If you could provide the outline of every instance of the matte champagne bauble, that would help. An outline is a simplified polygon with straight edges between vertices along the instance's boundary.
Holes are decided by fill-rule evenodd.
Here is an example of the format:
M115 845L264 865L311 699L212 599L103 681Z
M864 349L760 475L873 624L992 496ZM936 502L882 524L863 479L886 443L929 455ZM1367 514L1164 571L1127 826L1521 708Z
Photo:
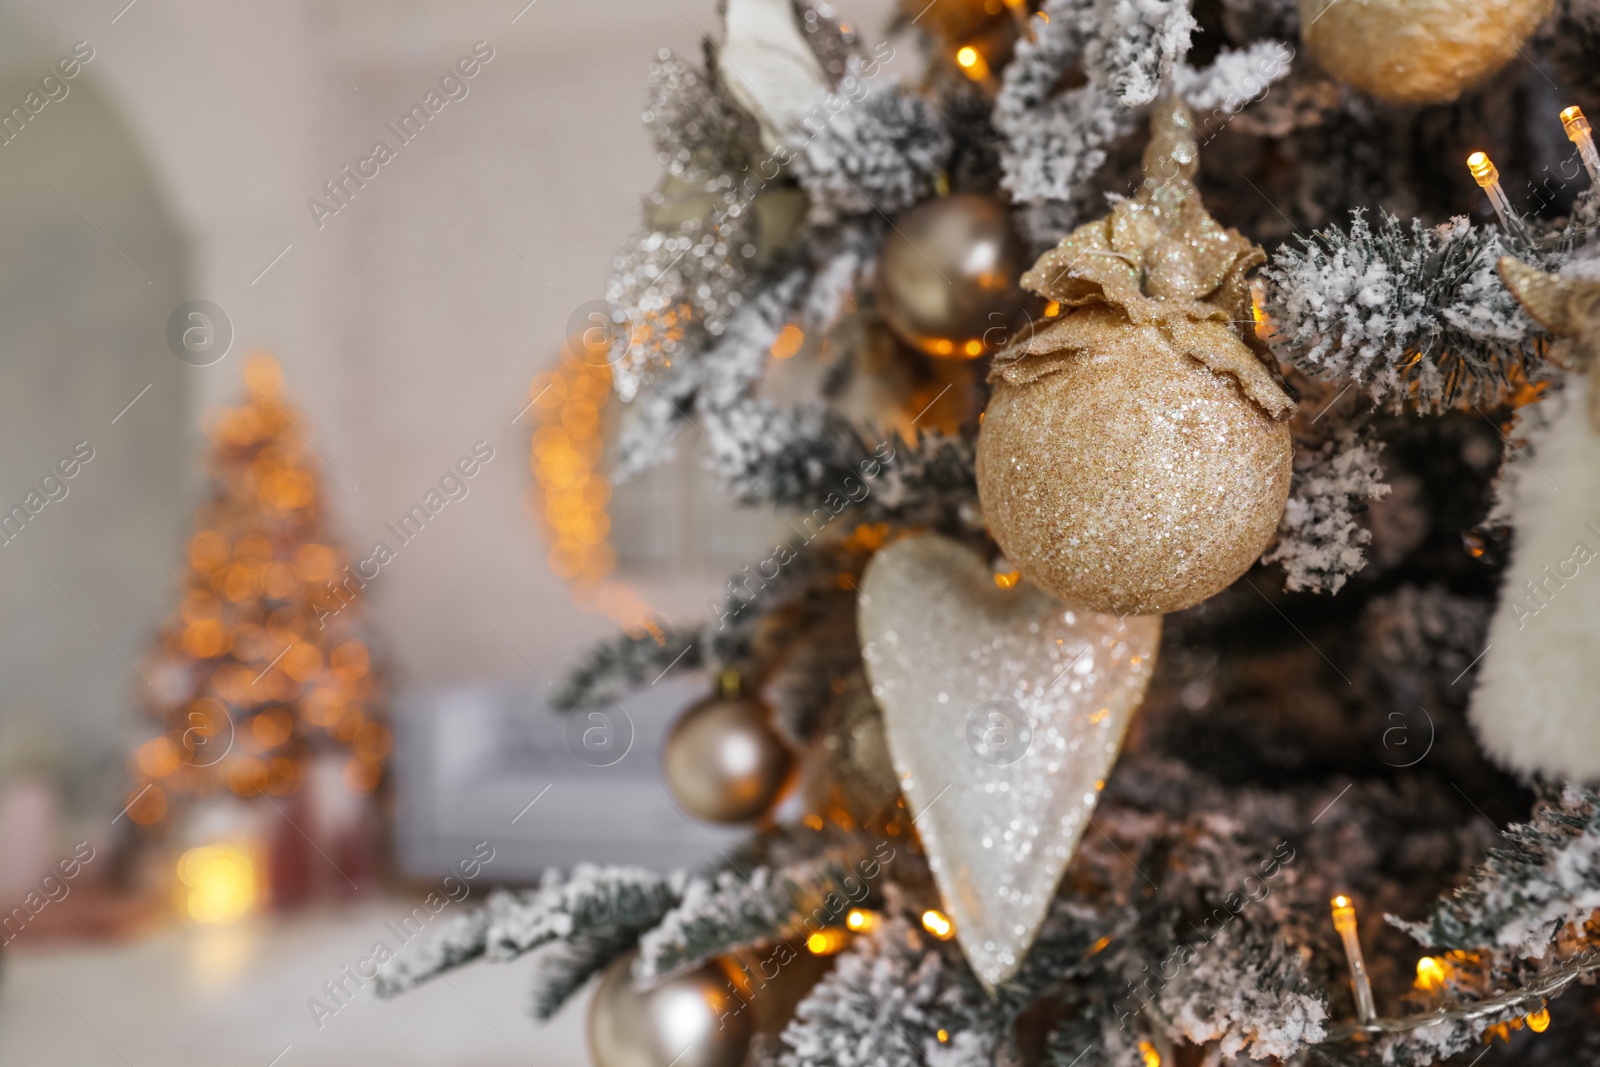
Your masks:
M767 813L787 783L794 762L791 752L769 725L767 709L756 700L715 697L688 709L675 725L666 742L664 760L666 779L674 798L690 814L709 821L725 823L746 822Z
M631 951L610 966L596 990L589 1011L587 1029L589 1052L596 1067L740 1067L752 1034L752 1016L735 999L725 972L714 962L662 981L646 991L634 987L631 970L637 952Z
M1517 57L1524 42L1553 8L1553 0L1299 0L1303 40L1312 56L1339 80L1387 102L1414 104L1449 102Z
M1293 454L1287 419L1294 408L1257 352L1245 273L1265 258L1260 249L1207 215L1190 181L1198 162L1193 123L1183 105L1167 102L1155 106L1144 187L1102 220L1082 226L1037 262L1022 283L1072 310L996 360L995 389L979 433L976 470L980 499L992 535L1023 576L1074 606L1110 614L1161 614L1194 605L1226 587L1245 572L1269 544L1287 503Z
M1017 285L1026 261L1026 250L1012 227L1009 211L1001 202L988 196L964 194L939 197L925 202L899 216L884 242L878 260L877 291L880 311L891 329L906 343L931 356L975 359L1005 341L1026 297Z

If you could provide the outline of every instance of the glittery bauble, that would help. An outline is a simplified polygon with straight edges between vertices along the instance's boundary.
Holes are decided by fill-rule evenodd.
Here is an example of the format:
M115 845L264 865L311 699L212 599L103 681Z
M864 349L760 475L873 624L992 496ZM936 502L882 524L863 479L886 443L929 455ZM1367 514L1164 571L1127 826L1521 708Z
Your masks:
M1009 211L1000 201L988 196L966 194L940 197L922 203L901 215L884 241L878 260L877 291L880 310L886 322L901 339L928 355L975 359L988 351L990 339L1005 339L1026 298L1016 284L1025 264L1025 248L1012 227Z
M687 813L713 822L730 823L749 821L766 813L787 784L793 763L792 754L770 726L767 710L759 702L747 699L725 699L718 697L697 704L682 715L666 741L664 756L665 775L673 796Z
M740 1067L753 1030L751 1013L742 1011L729 987L729 976L714 962L662 981L649 990L636 989L630 972L637 953L632 950L609 967L595 993L589 1009L587 1033L590 1056L596 1067Z
M1387 102L1413 104L1449 102L1517 57L1523 43L1552 9L1554 0L1299 0L1303 40L1312 56L1339 80Z
M1023 574L1070 603L1111 613L1160 614L1194 605L1237 580L1267 548L1284 510L1290 483L1292 448L1287 424L1267 417L1239 395L1237 385L1188 357L1141 337L1148 329L1121 327L1105 351L1073 361L1058 372L1026 386L998 383L981 428L977 461L978 487L991 533Z
M1027 583L1001 590L981 557L957 542L933 534L903 539L876 554L862 577L857 622L872 693L883 709L891 755L957 937L975 973L990 989L1016 973L1029 949L1150 680L1162 625L1158 617L1114 617L1076 611Z
M990 532L1022 575L1074 606L1115 614L1156 614L1179 610L1212 596L1241 576L1268 546L1284 510L1291 480L1292 446L1286 419L1295 409L1258 354L1245 271L1265 259L1260 249L1207 215L1190 181L1198 162L1193 123L1183 106L1166 101L1154 110L1144 186L1103 220L1080 227L1037 262L1022 284L1071 310L1000 356L990 378L996 386L979 433L976 470L979 493Z

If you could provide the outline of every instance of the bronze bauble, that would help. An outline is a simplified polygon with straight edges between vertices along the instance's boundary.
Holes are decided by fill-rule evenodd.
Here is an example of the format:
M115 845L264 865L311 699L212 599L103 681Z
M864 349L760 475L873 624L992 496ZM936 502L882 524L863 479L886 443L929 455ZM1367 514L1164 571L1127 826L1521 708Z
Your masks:
M882 317L903 341L928 355L957 358L976 358L1009 341L1011 329L1028 299L1017 284L1026 262L1026 250L1012 227L1009 211L1000 201L984 195L962 194L935 198L914 207L897 218L880 251L877 272L877 297Z
M1407 104L1443 103L1455 100L1463 91L1489 77L1517 56L1523 43L1550 12L1554 0L1299 0L1303 40L1312 57L1339 80L1387 102Z
M820 806L830 802L840 804L855 822L871 827L881 826L899 810L900 784L890 757L883 719L864 673L856 669L842 680L836 693L823 712L819 726L819 753L822 763L817 800Z
M731 989L728 975L716 961L663 981L648 990L635 989L630 971L638 953L632 950L609 967L596 990L588 1013L587 1034L590 1057L597 1067L739 1067L744 1058L753 1029L751 1012L745 1011Z
M1117 203L1109 217L1080 227L1037 262L1022 284L1070 310L996 359L993 394L980 431L976 467L979 494L992 535L1022 575L1073 606L1115 615L1167 613L1196 604L1237 580L1268 546L1286 505L1291 471L1290 400L1272 375L1253 330L1246 271L1265 260L1264 253L1236 231L1224 229L1206 213L1191 180L1199 161L1193 121L1182 104L1158 102L1144 159L1147 179L1136 196Z
M690 814L712 822L735 823L752 820L766 813L787 784L793 764L793 754L771 728L767 709L756 700L715 697L692 707L681 716L665 743L664 764L667 783L675 799Z

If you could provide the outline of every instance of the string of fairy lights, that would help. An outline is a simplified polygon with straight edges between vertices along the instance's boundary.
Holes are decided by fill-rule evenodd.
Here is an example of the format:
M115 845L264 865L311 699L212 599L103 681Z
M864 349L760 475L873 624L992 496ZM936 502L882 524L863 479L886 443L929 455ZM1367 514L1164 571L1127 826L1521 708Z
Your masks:
M611 483L604 472L606 412L613 382L605 344L578 334L564 346L561 360L554 368L535 377L529 387L533 424L530 462L535 481L528 500L528 510L548 539L547 561L553 572L567 582L579 607L614 620L630 635L662 638L655 611L625 583L614 578L618 560L610 539Z

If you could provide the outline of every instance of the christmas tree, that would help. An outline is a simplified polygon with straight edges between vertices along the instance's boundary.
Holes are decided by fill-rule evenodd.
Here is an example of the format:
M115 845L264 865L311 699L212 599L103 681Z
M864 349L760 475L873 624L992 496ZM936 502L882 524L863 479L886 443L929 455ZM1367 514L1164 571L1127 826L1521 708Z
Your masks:
M701 873L584 867L493 900L385 970L391 995L452 967L538 951L534 1014L545 1019L599 973L588 1033L596 1064L815 1066L1587 1063L1600 1058L1600 791L1599 677L1600 403L1588 380L1600 351L1600 159L1581 108L1600 106L1600 7L1591 2L1252 0L951 0L907 6L885 41L864 40L813 0L731 0L700 65L664 52L650 72L644 117L666 172L610 282L613 389L625 406L613 477L659 462L680 427L706 440L735 492L788 513L793 535L731 578L704 625L617 639L579 666L558 701L585 714L670 671L712 670L723 689L682 716L666 746L673 804L699 818L762 821L745 847ZM800 816L774 821L770 805L795 776Z
M148 826L168 821L176 801L223 792L271 801L298 792L318 754L344 753L342 781L353 794L366 796L379 788L392 738L381 717L383 689L361 630L364 582L330 538L315 454L289 401L282 395L282 371L272 358L256 354L244 366L249 398L243 406L220 413L210 430L212 491L195 515L195 532L188 541L178 616L164 628L151 660L149 709L161 732L138 747L132 761L137 775L126 811L135 822Z

